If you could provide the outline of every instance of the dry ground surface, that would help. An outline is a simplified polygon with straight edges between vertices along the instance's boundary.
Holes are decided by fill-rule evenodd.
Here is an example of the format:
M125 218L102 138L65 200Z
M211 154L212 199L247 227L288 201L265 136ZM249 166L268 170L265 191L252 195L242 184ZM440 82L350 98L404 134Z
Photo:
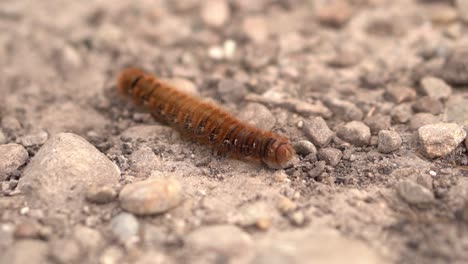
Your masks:
M2 0L0 8L0 263L372 263L468 263L468 192L466 131L468 120L468 1L353 0L317 1L224 0L126 1ZM115 79L120 70L131 65L140 67L159 76L178 87L219 105L247 122L289 137L300 158L290 169L274 170L261 165L214 156L206 147L184 140L170 128L156 122L116 94Z

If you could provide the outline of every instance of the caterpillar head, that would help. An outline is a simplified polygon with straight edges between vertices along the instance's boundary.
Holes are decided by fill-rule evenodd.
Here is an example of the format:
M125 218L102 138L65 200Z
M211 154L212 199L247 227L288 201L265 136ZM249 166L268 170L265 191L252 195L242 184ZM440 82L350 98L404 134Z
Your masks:
M127 68L121 72L118 78L117 83L118 90L123 94L126 95L131 94L131 92L134 87L140 78L142 78L145 74L144 72L138 69L134 68Z
M282 138L282 139L274 141L268 148L266 152L266 156L261 160L271 168L277 168L275 169L285 168L291 166L292 164L291 162L295 156L295 152L293 148L289 142L286 138Z

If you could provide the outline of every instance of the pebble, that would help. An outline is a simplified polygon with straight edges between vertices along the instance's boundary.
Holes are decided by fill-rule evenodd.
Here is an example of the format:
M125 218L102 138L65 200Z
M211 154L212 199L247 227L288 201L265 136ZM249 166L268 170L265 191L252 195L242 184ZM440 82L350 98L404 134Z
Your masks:
M440 73L445 81L451 84L460 86L468 84L468 49L465 45L464 47L456 48L452 53L446 60L441 68L441 72ZM460 0L461 3L466 1Z
M433 158L442 157L448 154L454 150L466 137L467 133L463 128L457 124L453 123L438 123L436 124L431 124L423 126L418 130L419 141L421 145L423 154L429 158Z
M337 166L341 159L343 155L341 151L339 149L333 148L323 148L319 150L318 155L318 159L321 160L325 161L328 165L333 166Z
M45 131L42 130L36 133L26 135L20 138L19 141L24 147L37 146L39 146L43 144L47 141L48 137L48 133Z
M179 90L192 95L198 95L199 93L197 88L194 83L187 79L183 78L179 78L175 77L177 78L165 79L163 79L163 81Z
M184 241L189 251L189 258L199 255L215 252L221 255L217 256L226 260L226 263L246 263L240 259L247 258L251 255L254 244L252 239L249 234L237 227L232 225L213 225L199 228L187 235ZM216 243L212 243L214 238L216 239Z
M313 144L319 147L324 147L328 145L336 134L330 129L325 121L322 117L316 117L309 120L305 120L303 130L306 136L311 140Z
M139 223L137 218L133 215L129 213L123 212L112 218L111 223L110 222L112 232L119 240L121 243L126 244L133 243L138 241Z
M22 221L17 224L14 233L14 237L18 239L22 239L27 238L36 239L40 237L40 233L41 225L36 221L32 219L27 219Z
M452 93L452 89L444 80L434 77L424 77L421 81L421 92L425 95L429 96L436 99L445 99L449 97Z
M276 117L272 114L268 108L261 104L255 103L249 103L240 111L237 117L242 120L254 126L264 130L269 131L275 126L276 122Z
M415 90L409 87L398 85L391 85L386 88L386 90L385 97L395 103L398 104L416 99L417 95Z
M443 105L439 100L429 96L424 96L416 100L412 106L413 109L416 113L421 112L427 112L436 115L442 113L443 109Z
M230 10L227 1L223 0L208 0L203 2L201 9L201 17L204 22L208 25L217 28L222 26L229 20L230 14Z
M47 205L57 209L66 209L82 207L88 186L93 185L113 185L117 184L120 177L120 172L119 168L93 146L81 137L70 133L61 133L53 136L41 147L35 156L27 166L19 182L18 186L31 204Z
M122 208L125 210L138 215L147 215L163 213L177 206L182 202L183 196L183 192L182 187L179 182L174 179L166 178L156 178L126 185L120 193L119 198Z
M276 206L279 211L284 214L294 211L297 207L296 203L290 199L286 197L281 195L278 200Z
M393 120L397 123L407 123L413 114L413 112L410 104L404 103L402 104L401 104L392 109L391 114Z
M86 199L91 202L98 204L104 204L109 203L115 200L117 196L117 191L112 187L110 186L94 185L89 187L86 193Z
M397 186L397 190L399 195L408 203L414 205L418 205L430 203L434 200L434 195L430 190L423 186L412 181L408 180L402 180Z
M352 121L340 127L337 131L337 136L345 141L350 143L356 146L364 146L369 145L371 136L370 128L362 122L358 121Z
M160 158L156 155L150 147L146 146L142 146L135 151L131 152L133 153L129 156L129 159L132 171L135 172L136 176L141 177L146 177L150 175L152 171L156 169L160 166L162 162Z
M262 230L268 229L271 225L272 217L270 212L271 210L266 202L258 201L260 202L248 203L242 206L237 210L238 216L235 220L236 224L247 227L254 226Z
M6 133L13 133L21 129L21 123L15 118L11 116L4 116L1 120L1 125Z
M349 21L352 16L353 12L351 7L346 0L334 0L328 2L324 5L318 8L316 15L318 20L323 24L335 27L340 27L344 25Z
M18 144L10 143L12 144L8 144L0 145L0 181L5 180L8 176L19 168L24 164L25 164L29 157L28 153L24 147Z
M305 212L300 211L296 211L289 215L289 218L292 224L296 226L303 226L306 221L306 217L304 213Z
M314 168L313 168L307 172L307 176L310 178L315 178L320 176L325 169L326 165L326 162L324 161L319 161L314 163Z
M86 251L90 251L99 250L102 245L104 244L104 240L101 234L96 230L85 226L79 225L78 225L74 227L73 232L73 238L79 243L80 247L84 249Z
M62 264L75 263L79 262L79 261L82 256L82 251L77 242L73 240L67 239L61 239L50 242L50 257L57 263Z
M456 5L458 12L458 13L460 17L463 21L468 23L468 2L465 0L456 0Z
M465 113L468 113L468 99L466 99L460 96L450 96L446 103L446 107L443 117L444 121L457 123L466 126L468 126L468 115Z
M124 252L121 248L115 245L110 245L112 246L107 247L101 254L98 261L99 264L115 264L126 263L121 260L125 257Z
M334 98L332 98L325 101L325 105L330 108L333 113L337 116L341 118L345 121L359 120L363 120L362 119L364 115L361 109L360 109L354 104L348 101L346 101Z
M439 122L439 118L434 115L430 113L417 113L411 117L409 124L410 130L415 131L419 129L421 127L425 125L437 123Z
M7 143L7 138L4 133L3 133L1 129L0 130L0 145Z
M305 140L300 140L300 141L293 143L293 147L296 152L296 153L301 155L306 156L310 154L315 155L317 154L317 150L315 146L312 142Z
M382 153L390 153L397 150L401 148L402 142L402 140L400 136L397 132L387 130L383 130L379 132L378 137L378 151Z
M370 116L366 118L365 118L364 122L370 129L372 134L377 134L379 131L384 130L388 130L391 126L391 117L387 115L377 114L376 115Z
M42 263L48 263L48 246L46 242L38 240L28 239L21 239L23 240L18 240L10 247L6 250L2 256L2 263L15 264Z
M222 79L218 84L218 92L222 100L225 102L237 104L242 101L243 101L247 93L247 90L245 86L241 83L233 79Z
M268 38L269 35L269 31L267 21L266 21L264 16L260 16L259 15L255 16L251 16L244 19L242 26L244 32L247 36L249 38L253 41L257 43L261 43L265 42Z

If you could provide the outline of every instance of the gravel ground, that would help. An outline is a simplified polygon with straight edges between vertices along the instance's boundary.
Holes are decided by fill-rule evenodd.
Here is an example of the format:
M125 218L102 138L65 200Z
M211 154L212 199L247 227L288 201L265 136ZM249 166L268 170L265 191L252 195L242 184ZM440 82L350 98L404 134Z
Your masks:
M0 236L0 263L311 263L468 263L468 0L319 0L315 1L227 0L121 1L5 0L0 2ZM115 79L120 70L131 65L140 67L186 91L212 101L246 121L290 138L300 160L291 168L276 171L256 164L213 156L206 147L185 141L170 128L156 122L116 94Z

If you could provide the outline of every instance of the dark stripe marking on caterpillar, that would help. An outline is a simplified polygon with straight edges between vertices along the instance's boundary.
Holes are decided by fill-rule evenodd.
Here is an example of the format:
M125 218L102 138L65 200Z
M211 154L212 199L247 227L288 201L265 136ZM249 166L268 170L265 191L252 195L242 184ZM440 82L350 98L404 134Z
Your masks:
M158 121L168 124L188 139L210 146L217 154L239 159L261 161L273 168L285 168L296 154L287 138L256 128L239 120L227 112L213 105L181 91L138 69L130 68L122 71L118 79L118 90L124 95L132 99L134 103L145 108Z

